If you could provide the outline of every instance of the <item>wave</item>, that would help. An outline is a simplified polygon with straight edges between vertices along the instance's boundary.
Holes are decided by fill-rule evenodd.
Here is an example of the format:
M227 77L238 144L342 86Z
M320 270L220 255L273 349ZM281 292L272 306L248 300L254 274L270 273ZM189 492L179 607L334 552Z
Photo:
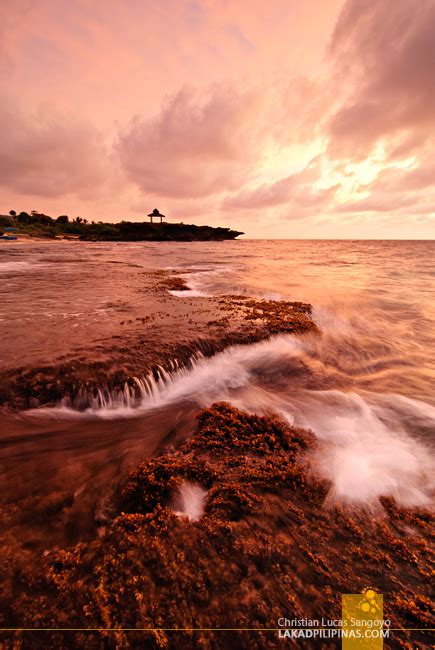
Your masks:
M435 409L428 404L393 394L384 395L367 392L361 394L336 390L318 391L303 391L290 395L274 395L256 390L251 396L249 392L230 402L235 406L253 412L275 412L285 418L290 424L313 430L320 444L312 459L313 469L323 477L331 481L333 487L328 497L329 501L373 503L381 496L391 496L404 506L430 506L433 502L435 466L427 432L435 427ZM409 419L402 417L405 411Z
M38 268L45 265L35 261L28 260L24 261L16 261L0 262L0 273L13 273L30 271L36 268Z
M33 410L32 415L61 417L125 418L139 416L153 409L166 409L189 400L202 408L215 401L224 400L247 411L264 414L278 414L292 424L313 430L319 442L318 450L311 459L313 471L332 482L329 500L353 503L374 503L381 496L392 496L405 506L428 506L432 503L434 467L427 435L435 427L435 408L424 402L397 395L333 388L325 389L325 376L336 376L338 371L326 369L321 350L330 342L310 335L300 338L290 335L280 335L263 342L245 346L234 346L210 358L197 355L183 368L174 363L170 371L160 368L146 377L134 379L134 385L126 385L122 391L99 390L97 394L80 393L73 402L66 400L58 408Z
M82 390L73 398L64 398L58 407L49 407L34 409L26 413L42 416L49 414L63 416L71 410L84 416L92 416L106 418L122 418L128 415L139 415L151 409L165 407L183 400L193 400L201 406L229 395L231 391L246 385L261 373L278 373L280 368L284 369L287 361L297 357L303 353L304 345L296 336L280 335L256 344L233 346L211 357L205 357L200 353L196 353L183 367L175 360L169 370L157 365L154 371L143 377L133 377L132 383L126 383L122 390L102 388L94 392Z
M268 300L284 300L284 296L280 292L254 286L244 283L238 283L233 280L229 274L236 270L235 267L225 264L214 268L197 266L189 266L188 272L182 268L165 267L169 270L177 270L189 289L180 291L176 290L171 290L168 292L177 297L184 298L217 296L228 295L240 295L252 298Z
M170 290L167 292L174 296L181 298L204 297L209 297L207 296L211 295L204 291L192 289L187 289L182 290Z

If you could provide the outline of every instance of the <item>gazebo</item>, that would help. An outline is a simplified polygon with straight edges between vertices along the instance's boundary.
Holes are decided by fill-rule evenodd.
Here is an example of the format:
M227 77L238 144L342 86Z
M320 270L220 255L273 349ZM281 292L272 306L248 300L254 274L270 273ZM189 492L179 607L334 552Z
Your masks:
M165 219L165 215L161 214L157 208L155 208L152 212L147 215L150 219L150 222L153 223L153 218L160 219L160 223L162 223L163 219L164 217Z

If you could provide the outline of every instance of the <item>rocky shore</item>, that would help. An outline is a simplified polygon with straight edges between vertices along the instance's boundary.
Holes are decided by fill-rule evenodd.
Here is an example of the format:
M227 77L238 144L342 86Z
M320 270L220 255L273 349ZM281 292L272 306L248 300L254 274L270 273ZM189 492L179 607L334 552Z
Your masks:
M157 382L169 371L185 366L196 352L209 357L231 345L254 343L282 333L321 337L307 303L256 299L243 295L189 298L188 271L161 270L139 273L146 311L117 322L113 336L46 364L2 370L0 396L3 412L9 419L8 435L1 442L16 474L0 511L0 628L26 628L0 632L0 642L4 648L175 648L276 648L278 619L340 619L342 593L358 593L374 585L385 597L384 614L396 631L384 648L425 648L424 633L406 630L433 626L429 582L433 564L433 516L427 509L403 509L391 498L382 497L374 507L348 507L330 500L330 484L318 477L314 457L319 445L313 432L294 427L276 417L253 415L219 401L206 409L190 404L187 419L174 412L173 421L161 422L162 412L135 421L130 432L122 420L44 422L30 430L30 422L17 413L23 409L59 404L61 399L78 410L86 409L98 395L137 390L136 378L151 373ZM23 437L19 458L14 446L15 424ZM147 450L137 459L136 443L149 439ZM113 445L100 452L100 439ZM41 475L32 471L45 458ZM121 426L125 442L119 446Z
M257 342L279 333L320 333L311 317L311 307L308 303L265 300L257 300L241 295L195 298L193 302L172 295L171 291L186 291L186 299L189 293L183 273L162 270L143 274L142 291L148 308L143 315L120 321L117 326L118 332L96 346L81 349L79 353L69 353L49 364L12 368L0 371L0 406L15 410L55 404L62 399L73 401L80 395L82 408L87 406L86 395L95 395L98 388L107 391L122 390L125 384L134 387L134 378L153 373L157 379L161 370L171 371L175 360L181 366L186 364L196 352L209 357L231 345Z
M250 415L219 402L199 413L196 428L189 439L175 451L167 452L143 462L123 481L113 498L114 510L111 520L93 536L74 545L45 551L35 564L32 549L17 548L15 540L2 540L1 571L6 578L0 596L1 626L48 629L52 632L15 632L2 635L8 647L88 648L274 648L277 642L277 619L291 614L291 618L341 618L341 593L358 593L373 584L388 595L383 611L392 628L426 628L433 625L429 586L431 560L430 531L433 521L429 511L400 509L392 499L382 499L378 516L327 504L329 484L314 477L309 461L316 444L313 433L290 426L276 418ZM425 648L422 632L395 631L393 644L386 642L384 647ZM196 490L197 503L193 515L187 498L181 498L188 488ZM64 633L53 628L69 628Z

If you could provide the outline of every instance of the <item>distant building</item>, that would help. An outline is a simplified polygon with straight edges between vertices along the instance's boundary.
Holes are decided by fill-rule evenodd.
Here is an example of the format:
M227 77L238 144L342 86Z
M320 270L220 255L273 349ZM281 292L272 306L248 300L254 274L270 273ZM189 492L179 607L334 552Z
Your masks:
M156 218L156 219L160 219L160 223L162 223L163 219L166 218L165 215L161 214L157 208L155 208L152 212L147 215L150 219L150 222L153 223L153 219Z

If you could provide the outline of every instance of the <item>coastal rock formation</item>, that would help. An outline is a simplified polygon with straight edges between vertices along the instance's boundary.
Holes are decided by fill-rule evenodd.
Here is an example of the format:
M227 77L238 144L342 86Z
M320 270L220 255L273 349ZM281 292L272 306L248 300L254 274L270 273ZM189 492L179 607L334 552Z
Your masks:
M252 416L219 402L199 413L196 431L179 450L145 461L125 480L114 499L112 521L97 534L73 546L46 551L38 563L28 564L29 550L15 556L12 549L2 549L2 572L9 577L1 598L2 624L31 628L90 628L102 630L94 633L75 631L50 633L50 648L85 647L184 648L276 648L278 618L291 614L291 618L341 618L340 593L356 593L375 583L387 596L384 614L394 628L416 628L433 626L429 596L429 574L432 557L429 542L431 515L423 510L401 511L391 499L382 500L384 509L376 518L366 512L324 506L330 484L315 477L308 462L316 444L313 435L275 418ZM174 496L185 479L199 485L206 493L203 515L196 522L174 511ZM424 648L418 632L395 634L395 647ZM48 636L32 635L32 647L46 647ZM28 637L17 631L14 642Z
M186 365L195 353L210 356L232 345L254 343L280 333L304 334L308 333L321 334L311 317L311 307L308 303L286 301L256 300L245 296L231 295L214 298L195 298L200 308L192 313L188 322L181 320L172 306L179 308L180 300L170 295L170 291L182 291L189 294L185 279L176 272L158 270L148 274L149 286L146 290L154 293L164 309L161 327L157 327L155 314L137 322L138 331L130 336L123 335L124 344L120 345L117 340L107 342L99 351L98 358L73 357L66 362L24 369L18 368L1 373L0 404L13 409L20 409L56 403L63 399L86 409L99 389L111 392L124 390L125 384L135 387L134 376L144 376L151 372L159 374L158 367L170 372L175 359L180 366Z
M112 228L101 232L96 228L91 225L80 235L80 239L96 241L100 240L109 241L215 241L232 240L245 233L228 228L205 226L198 226L191 224L171 223L124 222L114 224Z
M20 234L40 238L78 238L85 241L215 241L232 240L245 233L222 227L198 226L193 224L175 223L155 223L122 221L118 223L89 222L79 217L70 221L67 215L61 215L56 220L49 216L35 212L29 214L22 212L17 215L0 215L0 228L7 226L14 226L19 228Z

